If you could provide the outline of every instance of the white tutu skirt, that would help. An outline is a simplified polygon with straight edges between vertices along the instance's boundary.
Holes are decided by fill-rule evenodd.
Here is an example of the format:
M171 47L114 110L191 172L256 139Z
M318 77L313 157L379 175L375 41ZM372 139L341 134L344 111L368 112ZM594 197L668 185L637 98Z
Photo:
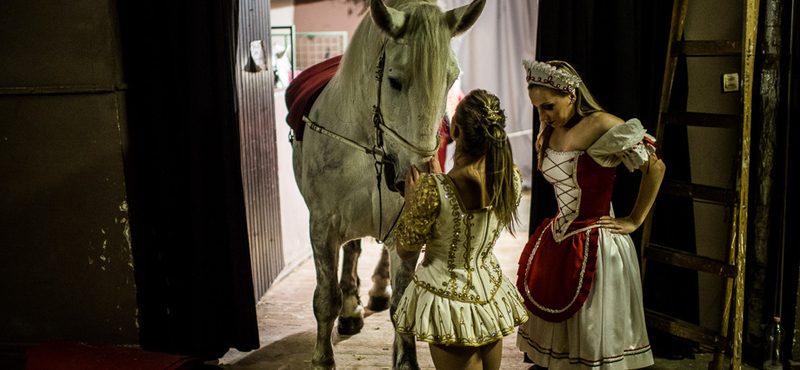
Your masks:
M518 328L517 345L535 364L553 370L594 368L608 370L643 368L654 363L646 330L639 265L634 245L630 236L614 234L605 229L599 230L596 272L591 290L583 307L574 316L560 323L548 322L530 313L528 321Z
M499 291L487 302L483 304L464 302L444 297L420 286L414 282L409 285L404 294L393 318L396 332L415 335L417 340L439 345L480 346L491 343L514 333L514 328L528 319L527 311L522 303L522 299L513 284L503 275Z

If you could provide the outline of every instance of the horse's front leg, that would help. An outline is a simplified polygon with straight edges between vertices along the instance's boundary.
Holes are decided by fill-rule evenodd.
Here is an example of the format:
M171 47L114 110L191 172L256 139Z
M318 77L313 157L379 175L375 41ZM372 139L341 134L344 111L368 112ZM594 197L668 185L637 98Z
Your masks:
M343 296L343 304L341 312L338 319L338 330L339 334L348 335L358 334L364 325L364 311L359 295L360 281L357 270L359 257L362 251L360 239L346 242L343 247L342 270L340 284Z
M373 285L369 293L369 297L368 308L373 311L378 312L385 310L390 307L390 300L392 292L390 274L390 259L388 249L384 246L382 246L382 251L379 262L376 266L372 277Z
M390 312L392 319L406 288L411 283L419 255L407 260L402 260L396 252L394 237L387 240L386 246L389 251L392 276L391 280L392 292ZM406 334L398 334L395 330L395 335L393 347L393 370L419 370L416 352L416 345L414 336Z
M331 337L333 326L342 306L342 292L338 283L338 255L341 244L334 240L333 234L325 224L312 222L311 227L311 239L316 272L316 286L313 298L313 308L317 326L317 335L315 347L312 354L312 370L331 370L335 368L335 362Z

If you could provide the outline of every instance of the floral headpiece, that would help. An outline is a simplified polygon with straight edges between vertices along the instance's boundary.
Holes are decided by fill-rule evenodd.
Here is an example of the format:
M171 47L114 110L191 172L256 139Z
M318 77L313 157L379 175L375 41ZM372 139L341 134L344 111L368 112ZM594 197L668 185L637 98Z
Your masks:
M530 60L522 60L527 73L526 80L529 84L534 84L546 86L570 94L574 94L576 89L580 86L581 79L578 77L560 70L553 66L547 63Z

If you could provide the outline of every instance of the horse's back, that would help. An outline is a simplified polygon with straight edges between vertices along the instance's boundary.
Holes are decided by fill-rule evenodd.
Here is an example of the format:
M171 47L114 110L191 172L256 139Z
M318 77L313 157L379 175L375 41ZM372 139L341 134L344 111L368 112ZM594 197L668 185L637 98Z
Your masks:
M285 99L286 105L288 109L287 122L294 132L294 140L303 141L305 124L302 119L302 117L309 114L317 98L328 83L338 70L343 55L339 55L325 60L310 67L298 75L292 82L286 90Z

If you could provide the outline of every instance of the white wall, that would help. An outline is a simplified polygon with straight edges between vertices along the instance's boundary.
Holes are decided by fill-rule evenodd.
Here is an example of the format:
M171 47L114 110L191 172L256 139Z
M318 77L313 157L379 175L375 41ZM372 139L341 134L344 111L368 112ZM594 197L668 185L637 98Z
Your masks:
M294 0L270 0L270 26L290 26L294 24L295 9L294 4Z
M530 187L533 170L533 136L532 125L533 109L527 94L527 87L522 59L535 59L535 52L538 9L538 0L518 1L487 1L480 17L472 28L464 34L453 38L452 44L462 71L462 89L466 93L475 88L485 89L497 95L507 116L506 129L510 140L515 162L523 173L523 186ZM468 4L473 0L440 0L443 9L447 10Z
M277 147L277 161L281 209L281 224L283 240L283 249L285 266L278 279L290 272L297 266L311 256L311 247L309 233L309 212L296 184L292 164L292 148L288 140L290 128L286 122L286 116L288 112L285 102L285 90L281 90L274 93L275 105L275 116Z
M290 128L286 122L288 111L285 102L285 90L281 89L274 91L277 158L277 162L280 196L282 243L285 267L277 278L276 282L281 279L301 263L311 257L311 247L309 233L309 212L296 184L292 164L292 148L288 140ZM270 26L290 26L294 24L295 11L294 0L270 0Z
M692 183L729 188L738 167L738 130L698 127L689 127L688 133ZM694 57L687 60L689 87L687 111L724 114L741 114L740 92L722 93L722 74L739 72L741 68L741 57L728 57ZM742 40L742 7L737 1L733 7L730 3L716 0L697 0L689 3L685 28L685 40ZM731 209L720 206L694 202L694 210L697 254L721 260L727 259L729 237L731 222ZM715 329L719 328L724 291L724 279L715 275L698 273L699 286L700 326Z

